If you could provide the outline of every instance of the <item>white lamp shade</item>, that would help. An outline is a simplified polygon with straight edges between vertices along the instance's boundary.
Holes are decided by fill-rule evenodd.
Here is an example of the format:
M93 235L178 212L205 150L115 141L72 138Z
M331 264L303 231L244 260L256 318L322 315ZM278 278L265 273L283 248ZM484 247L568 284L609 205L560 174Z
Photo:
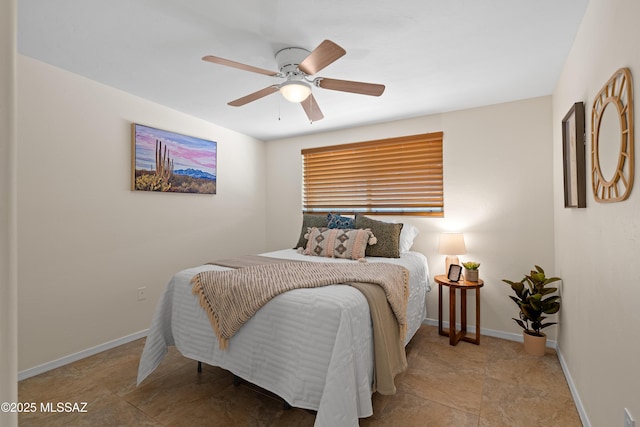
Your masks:
M452 263L458 265L460 261L456 255L466 254L466 249L464 241L463 233L441 233L440 237L438 253L447 255L445 262L445 274L447 274Z
M466 249L464 240L463 233L440 233L439 248L438 250L440 254L451 255L460 255L466 253Z
M296 103L304 101L311 93L311 88L309 84L305 82L299 81L287 81L280 86L280 91L284 98L291 102L296 102Z

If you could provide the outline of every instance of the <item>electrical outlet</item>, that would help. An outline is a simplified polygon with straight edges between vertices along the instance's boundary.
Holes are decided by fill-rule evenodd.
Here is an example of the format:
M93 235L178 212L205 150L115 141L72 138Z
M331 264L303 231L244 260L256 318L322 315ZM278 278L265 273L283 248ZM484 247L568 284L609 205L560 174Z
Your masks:
M146 287L139 287L138 290L138 301L142 301L146 299Z
M626 407L624 410L624 427L635 427L635 421Z

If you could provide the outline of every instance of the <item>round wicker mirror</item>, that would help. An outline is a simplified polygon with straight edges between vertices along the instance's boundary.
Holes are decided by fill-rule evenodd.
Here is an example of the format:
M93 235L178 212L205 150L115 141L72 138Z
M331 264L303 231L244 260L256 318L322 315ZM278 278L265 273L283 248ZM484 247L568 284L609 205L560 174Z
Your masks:
M629 196L633 184L634 174L633 96L631 75L629 69L621 68L613 75L596 96L593 104L591 128L592 140L592 187L595 200L599 202L613 202L625 200Z

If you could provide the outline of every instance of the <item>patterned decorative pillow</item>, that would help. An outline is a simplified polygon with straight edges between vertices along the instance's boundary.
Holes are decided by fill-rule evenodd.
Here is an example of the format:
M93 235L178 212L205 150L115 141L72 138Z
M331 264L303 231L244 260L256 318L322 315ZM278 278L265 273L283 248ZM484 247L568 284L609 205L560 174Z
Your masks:
M400 258L400 236L403 225L402 223L390 223L374 220L368 217L356 213L356 221L355 219L356 228L370 229L377 238L378 244L366 247L366 256L393 258Z
M306 235L308 242L304 254L314 256L351 259L358 260L365 257L365 252L368 244L376 244L376 238L370 230L362 229L332 229L323 227L321 228L311 227Z
M350 229L355 229L355 219L350 217L342 216L338 214L329 213L327 216L327 228Z
M305 236L307 233L309 227L327 227L327 220L326 216L322 215L307 214L303 214L303 221L299 239L296 245L293 249L306 248L307 244L307 239Z

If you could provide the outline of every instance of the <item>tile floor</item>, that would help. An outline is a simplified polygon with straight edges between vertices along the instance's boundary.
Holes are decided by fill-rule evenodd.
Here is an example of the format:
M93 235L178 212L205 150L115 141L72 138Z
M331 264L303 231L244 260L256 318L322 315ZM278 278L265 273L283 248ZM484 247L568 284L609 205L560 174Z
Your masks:
M282 402L250 385L234 386L232 374L219 368L203 365L203 372L198 375L195 362L182 356L173 348L153 374L136 389L137 366L144 343L142 339L25 380L19 383L19 401L25 402L88 402L85 413L22 413L19 417L19 426L294 426L313 426L314 413L299 409L284 410ZM527 356L523 351L522 344L490 337L482 337L480 346L462 342L451 348L447 338L439 336L436 327L423 325L407 348L409 369L397 379L398 391L394 396L374 395L374 416L360 420L360 426L582 426L555 351L548 349L544 357Z

